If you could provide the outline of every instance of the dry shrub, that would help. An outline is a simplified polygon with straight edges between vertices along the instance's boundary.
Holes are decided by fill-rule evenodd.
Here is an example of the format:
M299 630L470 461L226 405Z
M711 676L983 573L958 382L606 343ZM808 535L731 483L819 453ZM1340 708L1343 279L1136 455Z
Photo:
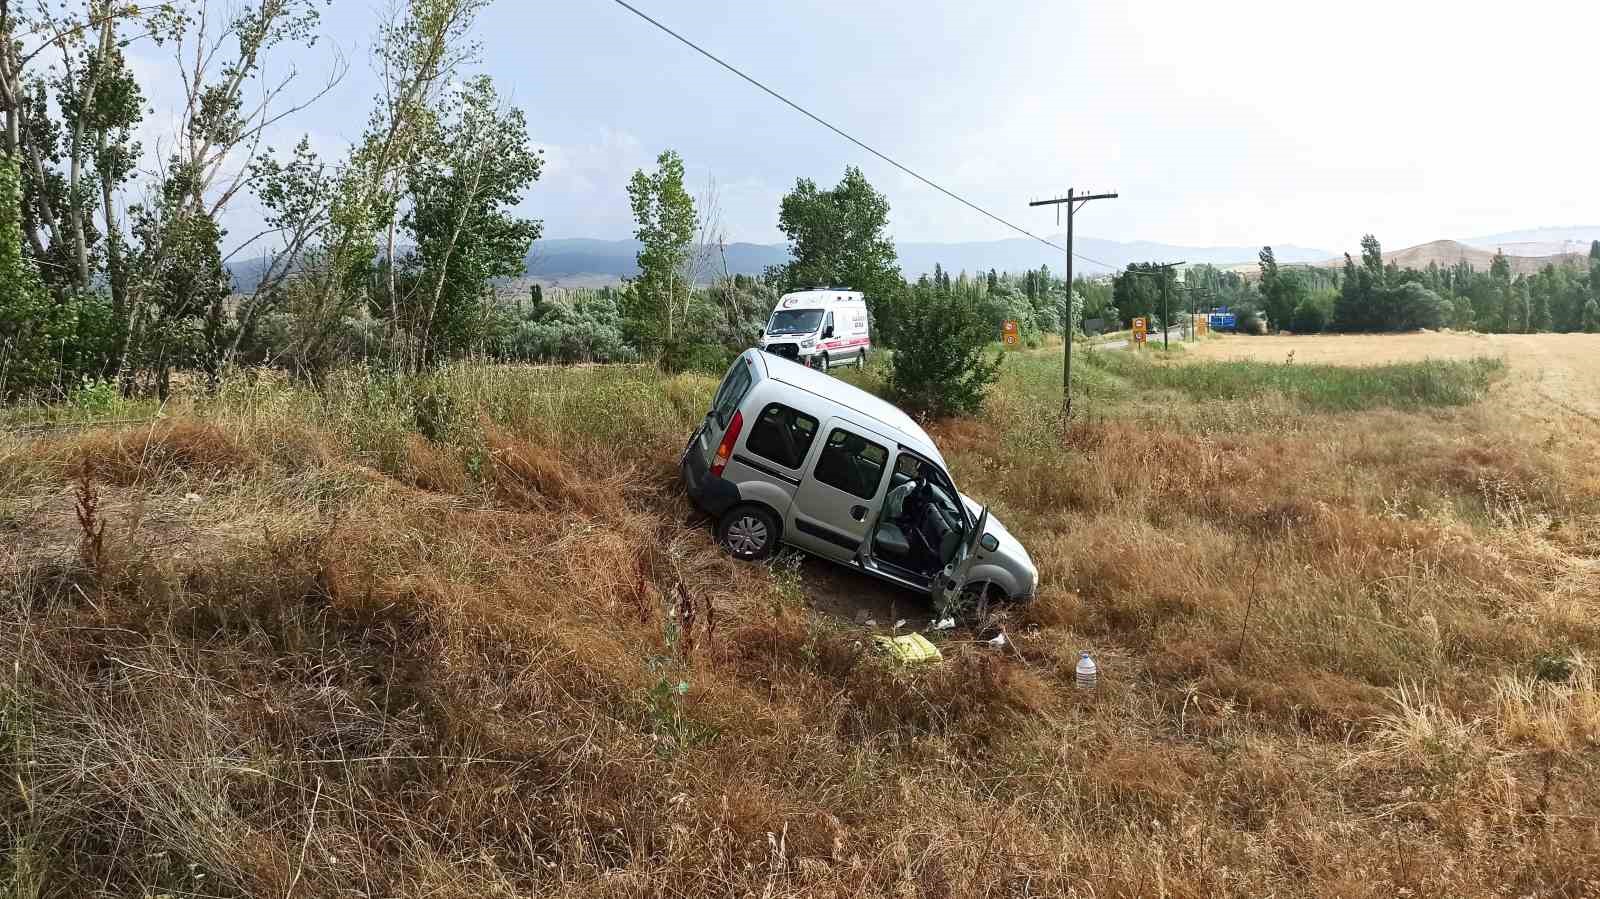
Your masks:
M491 428L485 432L488 455L488 482L498 500L516 508L545 511L566 507L592 514L619 515L624 507L631 469L600 463L574 466L556 449L516 438Z
M1562 677L1551 681L1503 675L1494 682L1499 714L1496 719L1497 737L1506 744L1530 744L1538 748L1567 753L1592 752L1600 743L1600 676L1594 663L1581 653L1552 665Z
M250 472L260 463L258 455L213 422L186 416L160 420L146 427L123 429L108 428L89 432L78 439L74 448L72 470L92 464L97 474L113 485L126 486L169 480L214 480Z
M899 668L877 655L852 668L843 686L850 707L843 723L848 736L862 738L893 733L906 740L938 735L980 747L1013 730L1018 720L1038 714L1055 704L1051 689L1036 675L1013 660L989 651L961 650L942 664L924 670Z
M1385 692L1347 676L1326 672L1263 667L1246 671L1220 665L1199 680L1198 687L1202 692L1232 700L1243 713L1295 730L1337 740L1365 729L1384 711Z
M0 763L24 785L0 799L5 847L35 846L57 895L683 895L856 896L1115 895L1581 895L1600 874L1592 764L1595 706L1588 681L1501 679L1550 647L1591 650L1592 568L1569 563L1600 545L1578 505L1558 532L1493 529L1379 511L1414 462L1456 452L1472 419L1376 415L1307 417L1291 432L1110 421L1074 428L1067 449L987 420L936 425L963 488L997 503L1044 573L1039 599L1020 612L1014 653L946 638L942 665L895 667L861 633L804 603L818 591L851 589L730 561L686 515L665 434L647 434L634 446L588 445L581 379L564 369L560 402L501 397L516 433L490 433L486 506L403 486L362 467L353 445L285 412L255 425L218 421L272 463L227 501L266 507L269 530L221 525L194 554L133 549L120 576L55 583L30 573L4 585L25 602L0 604ZM611 385L649 409L702 410L709 380L630 378ZM441 451L422 443L396 457L412 483L458 484ZM1102 659L1102 684L1088 695L1070 686L1077 646ZM1394 705L1381 687L1427 677L1427 702ZM65 500L59 504L63 556L79 534ZM693 606L694 647L670 637ZM140 476L189 474L168 458ZM1251 596L1257 601L1241 657L1240 623ZM276 450L267 433L309 430ZM1448 749L1460 724L1472 732L1459 753ZM919 619L924 609L907 594L901 613Z
M470 483L466 471L459 457L447 447L441 447L416 434L407 436L401 468L403 479L423 490L453 494L465 493Z
M980 419L973 418L951 417L931 422L928 426L928 433L945 454L950 455L984 450L991 447L994 439L993 428Z

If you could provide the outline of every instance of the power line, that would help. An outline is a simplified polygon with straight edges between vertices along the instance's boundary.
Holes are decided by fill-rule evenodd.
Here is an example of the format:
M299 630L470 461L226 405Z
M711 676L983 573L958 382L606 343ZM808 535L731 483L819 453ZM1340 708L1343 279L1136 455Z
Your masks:
M624 0L613 0L619 5L700 54L779 101L903 172L977 212L1025 236L1066 253L1067 249L989 211L931 180L860 140L796 103L690 40ZM1085 261L1115 271L1117 267L1079 254L1072 254Z

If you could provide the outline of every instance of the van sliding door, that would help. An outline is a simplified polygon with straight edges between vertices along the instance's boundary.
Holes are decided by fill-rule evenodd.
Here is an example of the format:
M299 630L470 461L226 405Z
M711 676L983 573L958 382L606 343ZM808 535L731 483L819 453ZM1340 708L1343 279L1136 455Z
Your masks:
M827 421L825 442L812 467L795 492L784 534L789 541L817 554L843 561L854 561L881 504L888 480L886 476L892 443L838 418Z

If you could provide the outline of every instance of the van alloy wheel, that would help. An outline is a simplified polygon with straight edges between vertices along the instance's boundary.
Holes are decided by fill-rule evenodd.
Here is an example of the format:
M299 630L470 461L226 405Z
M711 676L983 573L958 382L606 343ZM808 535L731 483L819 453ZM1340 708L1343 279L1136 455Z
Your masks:
M753 515L745 515L735 520L728 530L728 545L735 553L743 555L753 555L764 546L769 537L765 524Z
M765 558L771 554L777 543L778 526L776 518L766 509L753 505L742 505L727 512L717 528L719 540L735 557L746 560L757 560Z

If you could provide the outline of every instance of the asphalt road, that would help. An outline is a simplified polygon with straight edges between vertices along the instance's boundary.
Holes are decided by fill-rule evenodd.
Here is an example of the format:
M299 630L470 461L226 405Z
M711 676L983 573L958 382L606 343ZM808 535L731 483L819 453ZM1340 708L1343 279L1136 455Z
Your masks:
M1093 345L1098 350L1114 350L1125 349L1130 345L1130 340L1111 341ZM1184 331L1183 326L1174 326L1168 329L1168 333L1172 342L1182 342ZM1149 332L1146 343L1153 344L1161 343L1161 332Z

